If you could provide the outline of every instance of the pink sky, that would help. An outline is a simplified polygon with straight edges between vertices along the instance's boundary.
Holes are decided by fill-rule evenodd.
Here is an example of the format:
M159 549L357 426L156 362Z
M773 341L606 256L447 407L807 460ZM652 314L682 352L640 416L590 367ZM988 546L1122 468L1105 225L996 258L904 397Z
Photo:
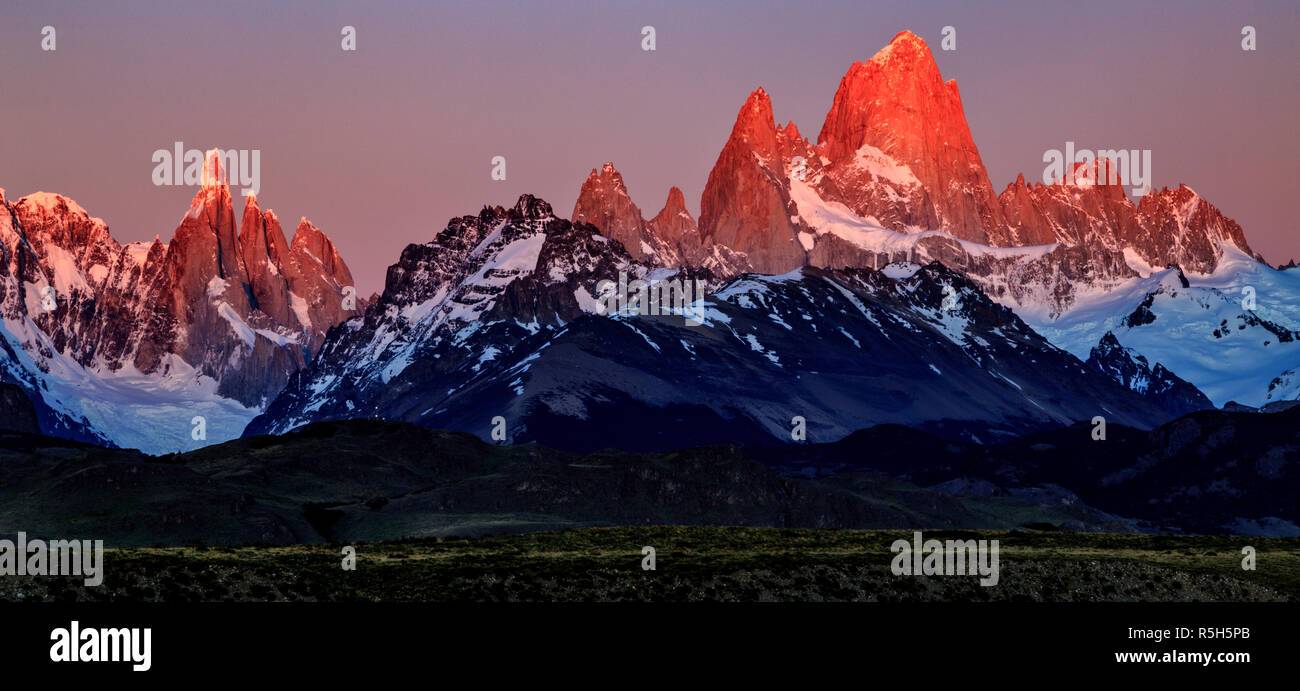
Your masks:
M151 155L180 141L187 147L261 150L261 205L275 209L289 231L304 214L334 238L365 294L381 288L384 270L407 243L428 241L455 215L474 213L485 204L511 204L523 191L540 195L567 217L586 173L606 161L614 161L647 218L657 212L672 184L681 187L693 214L710 169L748 93L761 84L772 96L776 117L815 137L841 77L853 61L867 59L904 28L928 40L945 77L959 81L969 123L997 192L1020 173L1038 180L1044 151L1066 147L1152 149L1155 187L1186 183L1242 225L1252 246L1274 264L1300 255L1295 215L1296 112L1300 112L1300 2L885 3L857 2L506 2L477 1L447 3L227 2L178 7L169 2L9 2L0 29L0 184L11 199L39 190L63 193L105 220L121 242L171 236L195 190L153 186ZM357 27L358 52L342 52L340 28ZM490 159L506 155L508 180L490 180ZM1241 51L1243 25L1258 29L1258 51ZM957 28L957 51L939 50L941 28ZM657 51L641 51L641 28L656 27ZM41 28L55 26L57 50L41 51Z

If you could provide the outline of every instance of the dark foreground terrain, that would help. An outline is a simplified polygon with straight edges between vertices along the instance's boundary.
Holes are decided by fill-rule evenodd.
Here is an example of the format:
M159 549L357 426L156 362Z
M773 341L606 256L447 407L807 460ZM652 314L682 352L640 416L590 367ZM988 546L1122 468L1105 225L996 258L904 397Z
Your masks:
M890 545L911 532L654 526L588 529L481 538L432 538L356 545L356 570L342 570L341 546L146 548L110 550L106 554L103 586L85 589L76 578L0 578L0 600L5 601L488 601L1292 601L1300 599L1300 540L1118 535L1025 531L985 532L926 531L925 538L1000 540L1000 583L982 588L976 576L922 577L892 575ZM1241 549L1248 544L1257 550L1256 570L1243 570ZM656 547L656 571L642 570L642 547Z
M314 424L288 434L235 440L184 454L156 457L44 437L0 433L0 535L23 531L32 536L104 540L111 547L139 546L293 544L533 532L569 528L624 525L714 525L878 529L917 526L956 529L1010 529L1034 525L1092 531L1133 532L1131 523L1079 503L1011 496L960 496L858 469L814 479L783 474L755 460L736 446L701 447L672 452L640 454L609 450L578 456L537 445L495 446L463 433L435 431L403 423L357 420Z
M577 455L535 444L493 445L465 433L432 430L407 423L360 420L315 423L280 436L252 437L159 457L15 431L0 432L0 536L23 532L34 537L104 540L109 547L264 545L371 542L430 537L494 535L590 527L672 525L853 529L1057 530L1070 532L1151 533L1300 537L1300 407L1278 414L1201 411L1146 432L1112 424L1106 441L1093 441L1087 424L1038 433L997 445L964 444L900 426L877 426L829 444L762 446L716 445L653 453L606 450Z

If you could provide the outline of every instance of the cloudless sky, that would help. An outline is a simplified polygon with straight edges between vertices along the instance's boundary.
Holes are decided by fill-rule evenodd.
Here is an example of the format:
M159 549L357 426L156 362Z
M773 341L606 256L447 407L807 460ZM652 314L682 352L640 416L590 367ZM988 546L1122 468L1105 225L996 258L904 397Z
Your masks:
M39 190L64 193L107 222L119 242L171 237L195 190L152 185L153 152L181 141L187 147L261 150L261 206L275 209L289 235L304 214L336 240L364 295L381 288L385 269L408 243L430 240L454 215L475 213L485 204L511 205L523 191L540 195L567 218L586 174L613 160L647 219L659 211L672 184L682 188L693 215L710 170L749 91L761 85L771 94L777 121L793 120L804 135L815 139L840 79L853 61L868 59L902 29L910 29L929 42L945 78L958 79L969 124L997 192L1022 171L1030 181L1042 177L1044 151L1066 147L1152 149L1154 187L1188 184L1242 225L1252 246L1274 264L1300 255L1296 219L1300 56L1300 2L1110 1L1070 2L659 2L547 0L543 2L251 2L87 2L7 0L0 18L0 185L11 199ZM358 51L345 54L340 45L343 25L356 26ZM1244 25L1257 27L1258 51L1240 49ZM641 51L641 27L656 28L657 51ZM942 26L957 31L957 51L940 51ZM492 181L490 160L507 157L507 181ZM41 51L42 26L56 27L56 51Z

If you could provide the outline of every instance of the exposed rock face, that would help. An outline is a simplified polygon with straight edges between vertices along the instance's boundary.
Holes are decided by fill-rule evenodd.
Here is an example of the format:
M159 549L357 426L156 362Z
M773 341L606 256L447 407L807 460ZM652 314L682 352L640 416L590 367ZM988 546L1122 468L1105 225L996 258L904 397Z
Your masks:
M288 265L289 247L277 217L272 211L260 212L255 196L250 195L247 199L239 239L242 259L249 276L249 284L255 307L282 324L293 324L292 291L286 276L281 272L280 267Z
M945 83L925 41L905 30L868 61L855 63L844 76L818 138L819 153L828 158L827 173L841 190L841 201L861 216L898 219L902 224L942 230L962 239L989 244L988 230L1001 225L1000 210L980 156L969 130L955 79ZM901 194L895 197L878 193L882 182L892 182Z
M589 223L601 229L603 234L621 243L635 260L644 261L654 253L648 242L647 225L639 209L631 200L621 175L611 163L605 163L599 172L593 169L581 188L572 216L572 221Z
M322 231L304 217L300 220L291 244L286 241L274 211L258 212L255 198L249 197L240 234L242 257L249 275L249 285L255 308L265 313L279 324L295 325L302 333L301 342L311 354L318 350L329 328L363 312L367 300L356 295L353 277L333 243Z
M49 341L45 349L65 353L84 365L101 356L109 362L120 362L138 336L130 328L138 309L131 295L147 281L145 270L151 256L139 243L125 250L112 239L104 222L88 215L78 204L57 194L38 193L22 198L4 209L6 223L0 223L0 308L6 324L30 319Z
M1164 189L1146 194L1136 207L1126 195L1123 178L1112 170L1114 163L1106 158L1087 164L1077 164L1066 178L1053 185L1026 185L1023 174L1000 195L1009 246L1055 243L1092 248L1096 253L1121 253L1128 248L1150 267L1162 268L1175 263L1194 273L1211 273L1218 265L1224 246L1233 245L1248 255L1254 255L1240 227L1184 185L1175 190Z
M326 334L330 328L364 312L367 302L355 293L355 285L350 271L331 240L318 228L304 217L297 227L289 252L289 262L282 268L288 279L293 311L305 335L306 345L313 354L320 348ZM351 302L346 293L351 290Z
M590 223L604 235L621 243L635 261L660 267L701 269L717 276L732 276L749 269L745 255L724 246L704 242L695 221L686 209L682 192L676 186L670 189L665 205L653 219L647 222L631 199L621 175L611 163L605 163L600 171L593 170L581 188L572 219L574 223Z
M1007 225L1006 238L1007 244L1011 246L1042 245L1056 242L1057 234L1051 219L1041 207L1043 194L1039 193L1042 185L1031 186L1026 183L1023 174L1019 174L1014 183L1009 184L999 197L1004 219Z
M1177 416L1214 407L1210 399L1193 385L1177 376L1158 363L1152 368L1145 357L1133 350L1123 347L1113 333L1107 332L1091 352L1085 364L1090 368L1109 377L1129 389L1150 399L1172 415Z
M701 202L700 228L705 242L719 244L745 255L753 272L772 274L783 273L806 263L806 250L800 243L791 216L786 163L781 156L769 95L761 88L751 94L739 113L731 134L708 178Z
M255 196L245 202L242 227L237 230L232 198L217 150L207 152L201 187L170 242L117 244L102 220L91 217L73 201L56 194L36 193L0 208L0 315L13 346L31 358L34 375L42 377L79 377L128 371L163 379L189 367L215 381L217 394L254 408L264 405L318 348L329 328L360 312L363 300L353 309L344 309L341 288L352 284L351 274L327 237L305 220L290 246L273 212L260 210Z
M702 242L696 221L686 209L683 194L676 186L670 188L665 204L658 214L647 223L654 238L668 246L677 248L681 257L688 259L688 263L698 264L701 258Z
M1241 227L1185 185L1180 185L1176 190L1165 188L1144 196L1138 206L1138 234L1131 245L1149 265L1161 267L1176 263L1188 270L1198 273L1210 273L1217 267L1225 245L1234 245L1245 253L1263 261L1248 245Z
M143 338L150 345L137 353L134 364L141 372L152 373L162 369L165 355L172 352L204 374L219 382L218 393L250 405L259 405L277 383L273 372L279 371L282 378L305 362L301 350L286 346L290 330L254 308L248 272L243 261L235 225L232 201L218 158L212 151L206 159L203 183L169 245L161 273L152 284L149 300L162 308Z
M210 152L205 164L204 182L167 251L163 272L155 283L152 298L165 307L161 318L152 320L147 346L137 354L135 365L145 373L157 370L164 354L173 352L219 383L218 393L251 406L263 406L283 385L290 373L302 367L321 342L327 329L361 310L344 310L342 288L351 284L351 276L329 239L303 218L292 245L287 244L275 213L261 212L253 196L246 201L242 231L236 235L231 198L219 157Z

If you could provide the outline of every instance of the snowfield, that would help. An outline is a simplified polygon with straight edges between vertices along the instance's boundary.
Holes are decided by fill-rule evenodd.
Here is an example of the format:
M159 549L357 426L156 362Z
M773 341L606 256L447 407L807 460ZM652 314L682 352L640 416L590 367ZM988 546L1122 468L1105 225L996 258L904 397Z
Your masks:
M1284 373L1300 365L1300 341L1274 332L1267 324L1294 332L1300 330L1300 271L1279 271L1262 264L1229 246L1216 272L1207 275L1186 274L1189 286L1184 288L1176 270L1166 269L1129 281L1112 291L1080 296L1078 303L1057 320L1046 320L1041 313L1021 311L1021 317L1050 341L1083 359L1107 331L1113 331L1121 344L1145 356L1153 365L1157 362L1202 390L1219 407L1231 401L1257 407L1273 400L1284 400L1283 388L1275 391L1270 399L1269 384ZM1149 298L1154 321L1137 324L1127 319ZM1254 289L1255 309L1247 310L1243 304L1249 293L1246 288Z
M174 354L165 355L161 374L144 374L129 366L113 372L103 368L85 368L70 357L58 353L45 360L49 372L42 372L18 340L9 334L22 334L43 341L54 352L45 334L27 320L21 323L6 320L0 331L19 358L19 365L38 379L46 389L43 397L50 406L74 419L84 419L95 429L120 447L136 449L154 455L190 450L238 438L247 424L261 411L216 394L218 383L213 379L202 375ZM206 439L193 439L195 416L203 417Z

